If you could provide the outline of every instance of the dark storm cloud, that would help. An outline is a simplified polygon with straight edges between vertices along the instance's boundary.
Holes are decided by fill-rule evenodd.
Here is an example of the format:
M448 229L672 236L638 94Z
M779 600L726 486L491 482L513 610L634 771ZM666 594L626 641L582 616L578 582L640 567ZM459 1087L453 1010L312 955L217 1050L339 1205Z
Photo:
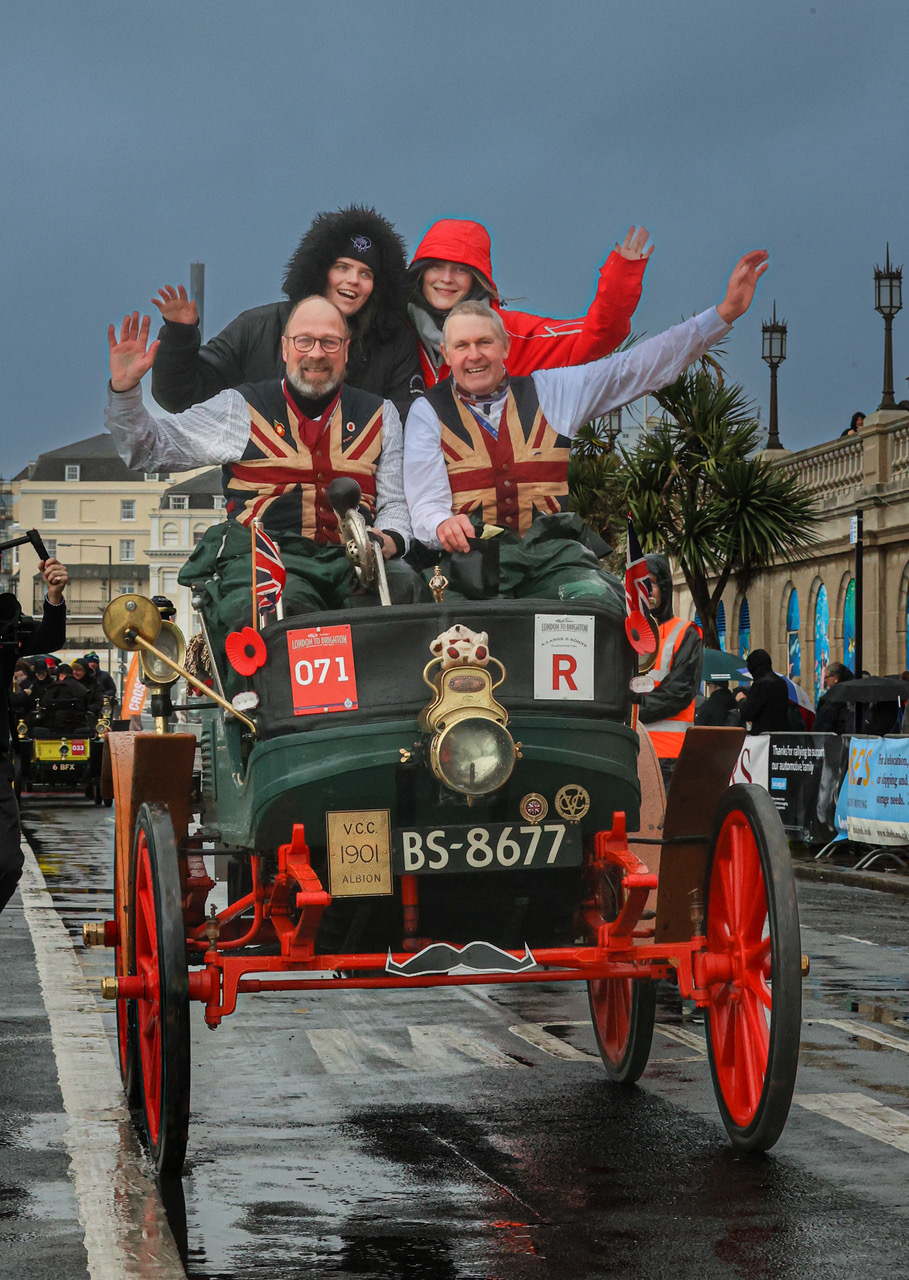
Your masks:
M783 442L800 447L837 435L856 408L871 411L880 399L883 325L873 310L872 270L889 238L896 262L909 257L903 210L907 195L907 107L897 85L884 79L881 51L904 48L909 20L904 3L877 3L871 23L854 4L653 0L622 7L598 1L463 3L445 10L406 0L365 3L163 3L34 4L8 11L0 21L4 302L0 333L4 361L5 474L43 450L100 430L107 323L135 306L145 310L160 283L186 281L193 258L207 263L207 331L213 333L243 308L278 297L283 264L315 212L357 199L377 204L412 243L436 216L476 216L493 229L495 273L503 292L533 310L571 316L586 307L602 258L632 221L650 226L657 247L633 328L651 333L717 300L738 253L759 244L771 249L771 267L756 304L727 343L727 368L766 412L768 374L760 358L760 322L776 304L789 323L789 358L779 374ZM909 319L894 324L897 397L907 395Z

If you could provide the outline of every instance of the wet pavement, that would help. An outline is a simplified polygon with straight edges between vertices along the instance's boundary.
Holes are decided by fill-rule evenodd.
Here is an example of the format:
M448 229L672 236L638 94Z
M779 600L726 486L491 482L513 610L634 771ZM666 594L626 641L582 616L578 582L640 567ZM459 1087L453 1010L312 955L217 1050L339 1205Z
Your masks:
M811 957L797 1094L786 1132L768 1157L734 1156L716 1111L700 1025L681 1021L679 1007L660 1007L651 1061L638 1089L612 1087L596 1058L584 994L569 984L414 992L315 992L242 997L238 1012L212 1033L193 1009L193 1091L189 1149L184 1178L168 1192L168 1212L191 1280L294 1280L302 1276L366 1280L441 1280L732 1277L820 1280L909 1276L909 964L909 899L839 885L799 882L804 949ZM22 1102L18 1086L4 1088L2 1124L13 1114L56 1117L13 1133L16 1170L4 1163L11 1148L0 1135L0 1187L17 1188L35 1207L51 1197L49 1245L66 1263L50 1272L31 1261L26 1216L13 1221L9 1238L0 1232L0 1274L32 1275L82 1279L79 1239L66 1179L59 1095L46 1071L47 1097ZM55 798L28 804L26 823L56 907L74 940L90 986L110 968L110 953L81 949L81 921L106 916L113 828L110 811ZM33 982L30 1032L41 1035ZM112 1009L98 999L102 1020L112 1036ZM3 949L28 943L3 931Z

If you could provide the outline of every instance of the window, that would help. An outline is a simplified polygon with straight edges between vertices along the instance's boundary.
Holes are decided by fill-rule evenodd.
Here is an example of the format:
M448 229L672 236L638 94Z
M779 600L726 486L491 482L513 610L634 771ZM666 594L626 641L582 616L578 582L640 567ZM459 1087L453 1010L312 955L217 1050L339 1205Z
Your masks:
M119 594L135 594L135 584L131 581L121 581L119 584Z
M156 472L145 473L145 481L157 482L165 478L164 473Z
M171 495L169 501L170 509L184 511L189 509L189 502L188 495Z
M57 499L42 499L42 521L57 521Z
M162 593L173 602L178 593L178 571L174 570L164 570L161 575L160 582Z
M746 595L742 600L739 615L739 656L744 659L748 657L750 650L750 609Z
M213 508L216 510L223 510L226 506L226 498L222 495L213 495Z
M56 558L57 552L57 540L53 538L45 538L43 540L49 556L50 557Z
M201 524L194 525L192 537L193 546L197 546L201 541L205 532L205 526Z
M174 548L179 546L179 533L177 525L172 523L168 523L163 526L162 533L162 546L166 548Z
M135 561L135 541L131 539L120 539L120 545L119 558L121 562L131 562Z
M800 611L797 591L793 589L790 594L787 607L786 629L787 633L788 673L790 677L801 677L801 661L799 631L800 625Z
M816 602L815 617L815 703L824 691L824 678L829 658L829 606L826 588L823 584L819 588Z
M134 499L121 499L120 506L120 515L121 521L134 521L136 518L136 503Z
M726 620L726 616L724 603L720 601L717 609L716 618L716 625L718 634L720 650L726 651L726 635L727 631Z
M65 464L65 481L67 482L80 481L80 465L76 464Z
M847 587L844 605L844 618L843 663L854 673L855 663L856 637L855 582L852 578Z

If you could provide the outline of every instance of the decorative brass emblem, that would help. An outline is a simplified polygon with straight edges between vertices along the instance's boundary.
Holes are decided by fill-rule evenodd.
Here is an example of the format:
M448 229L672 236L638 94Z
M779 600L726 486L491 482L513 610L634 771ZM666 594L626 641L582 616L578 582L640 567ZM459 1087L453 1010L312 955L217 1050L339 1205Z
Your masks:
M476 693L481 692L487 687L487 683L483 676L459 673L451 676L448 682L448 688L454 692L463 693Z
M440 566L436 565L434 568L434 572L428 584L433 595L434 602L439 603L443 603L445 591L449 584L449 580L442 574Z
M545 817L548 811L548 802L540 793L527 793L520 802L519 809L522 817L528 822L535 825Z
M560 789L555 798L555 807L560 816L568 822L578 822L588 811L590 807L590 800L589 793L582 786L574 784L568 784Z

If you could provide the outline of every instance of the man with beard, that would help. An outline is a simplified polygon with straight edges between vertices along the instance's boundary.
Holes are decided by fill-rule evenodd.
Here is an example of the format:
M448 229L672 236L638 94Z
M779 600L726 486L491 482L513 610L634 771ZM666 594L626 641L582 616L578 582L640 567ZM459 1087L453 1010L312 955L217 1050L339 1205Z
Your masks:
M139 382L154 362L159 343L148 346L149 317L126 316L118 338L110 325L110 403L105 420L127 465L140 471L179 470L221 463L228 524L210 528L179 575L183 585L207 582L209 623L219 637L241 624L251 613L251 523L257 519L278 544L288 576L283 599L287 614L342 607L348 603L352 576L326 490L332 479L349 476L359 483L367 517L374 516L392 600L409 603L429 596L423 582L401 559L412 533L402 485L402 426L393 403L344 384L349 335L345 317L323 296L304 298L289 314L281 342L286 378L240 385L182 413L153 418L143 406Z

